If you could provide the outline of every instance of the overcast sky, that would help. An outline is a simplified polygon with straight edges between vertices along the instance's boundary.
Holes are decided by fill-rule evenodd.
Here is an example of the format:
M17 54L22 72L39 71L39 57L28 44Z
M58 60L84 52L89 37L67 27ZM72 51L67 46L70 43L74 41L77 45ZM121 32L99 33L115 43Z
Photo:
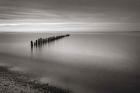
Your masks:
M140 29L140 0L0 0L0 31L139 31Z

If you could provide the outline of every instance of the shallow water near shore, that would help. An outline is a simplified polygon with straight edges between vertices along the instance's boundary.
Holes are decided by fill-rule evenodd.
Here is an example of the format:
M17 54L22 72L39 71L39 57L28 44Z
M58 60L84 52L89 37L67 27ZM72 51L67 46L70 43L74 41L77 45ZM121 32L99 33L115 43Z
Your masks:
M139 93L140 81L140 42L140 33L132 32L127 33L72 33L70 37L67 37L45 45L41 47L31 49L30 45L30 41L42 37L48 37L54 35L60 35L60 33L51 34L41 33L0 33L0 65L9 65L14 67L10 69L13 70L21 71L33 74L38 78L39 78L41 82L48 82L52 84L70 89L76 93L133 93Z

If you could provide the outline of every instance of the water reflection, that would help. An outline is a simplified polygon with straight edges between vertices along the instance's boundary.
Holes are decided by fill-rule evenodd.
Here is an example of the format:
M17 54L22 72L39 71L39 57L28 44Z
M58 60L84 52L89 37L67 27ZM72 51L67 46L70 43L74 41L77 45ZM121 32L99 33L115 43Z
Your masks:
M57 40L44 44L41 46L35 46L32 48L29 41L34 39L35 43L37 38L43 37L44 34L31 38L35 35L30 34L30 38L26 38L26 35L24 35L20 38L13 35L14 41L9 42L4 44L0 44L0 51L2 51L19 55L19 54L24 55L28 55L32 53L32 60L29 58L24 58L8 54L8 55L1 54L0 56L1 62L14 65L28 72L34 73L41 78L42 82L46 82L51 81L51 83L55 83L57 85L64 86L70 88L76 92L74 93L132 93L140 93L139 89L140 83L139 84L140 78L138 78L140 75L139 70L140 72L139 54L140 56L140 37L130 34L128 35L110 34L79 34L77 35L75 34L68 38ZM8 41L12 39L7 39ZM19 42L15 40L20 40Z
M65 37L69 37L70 35L71 34L67 34L65 35L53 36L46 38L39 38L33 42L34 41L30 41L31 47L31 52L33 52L33 48L38 48L40 51L42 47L47 44L49 45L51 43L56 42L54 41L59 40Z

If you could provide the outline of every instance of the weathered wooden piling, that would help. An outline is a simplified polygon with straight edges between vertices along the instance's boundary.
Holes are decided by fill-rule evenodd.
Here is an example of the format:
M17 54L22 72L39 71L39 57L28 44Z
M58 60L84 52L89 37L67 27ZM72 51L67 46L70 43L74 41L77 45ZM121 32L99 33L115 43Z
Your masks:
M65 37L70 36L70 34L68 34L64 35L53 36L46 38L39 38L36 40L34 41L36 42L31 41L31 47L36 46L34 47L39 47L44 45L44 44L52 42L56 40L61 39Z
M33 48L33 41L29 42L31 43L31 48Z

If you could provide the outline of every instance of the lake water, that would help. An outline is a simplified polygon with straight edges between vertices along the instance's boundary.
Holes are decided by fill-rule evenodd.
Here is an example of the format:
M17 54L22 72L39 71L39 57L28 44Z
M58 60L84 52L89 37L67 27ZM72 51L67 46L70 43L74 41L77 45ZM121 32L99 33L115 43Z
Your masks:
M43 82L48 82L54 85L63 87L68 88L77 93L140 93L139 86L140 88L140 33L136 32L131 32L127 33L72 33L70 37L66 37L62 39L50 43L38 48L31 49L30 45L30 41L41 37L45 38L54 35L60 35L64 33L47 34L45 33L0 33L0 65L8 65L13 66L10 70L17 70L33 74Z

